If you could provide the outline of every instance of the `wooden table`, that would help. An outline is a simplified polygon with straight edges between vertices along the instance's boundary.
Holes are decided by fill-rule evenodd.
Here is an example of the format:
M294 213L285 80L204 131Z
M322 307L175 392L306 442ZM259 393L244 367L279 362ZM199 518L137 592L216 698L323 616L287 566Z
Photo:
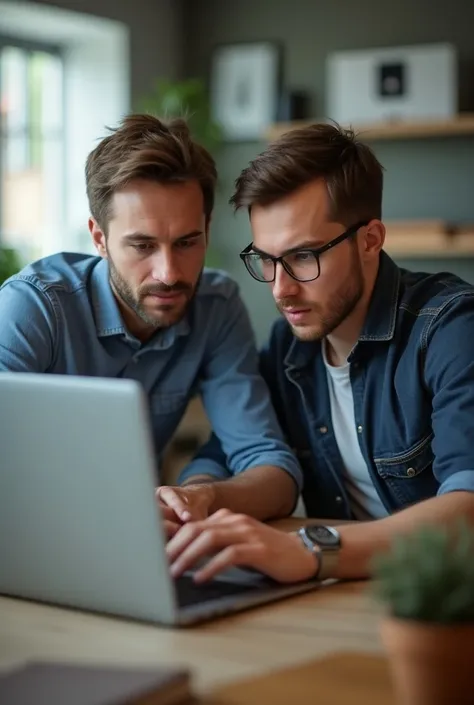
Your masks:
M0 598L0 668L8 668L30 659L65 660L77 662L151 666L162 663L186 665L192 669L194 686L197 693L206 698L214 689L230 682L255 676L277 669L300 665L327 654L344 651L371 653L382 652L378 636L378 614L364 581L323 586L315 591L187 629L164 628L19 600ZM301 524L301 520L287 520L278 524L285 530Z

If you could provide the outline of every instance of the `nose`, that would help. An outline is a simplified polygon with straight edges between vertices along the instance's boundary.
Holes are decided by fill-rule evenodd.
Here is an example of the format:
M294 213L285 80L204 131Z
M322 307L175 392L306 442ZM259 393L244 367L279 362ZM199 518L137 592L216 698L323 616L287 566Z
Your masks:
M275 300L279 300L290 297L293 297L297 295L299 290L300 284L292 277L289 274L280 263L276 265L275 280L272 286L272 293Z
M154 280L161 282L169 286L172 286L180 280L180 271L178 265L176 256L172 251L168 251L163 248L158 252L156 252L153 258L151 275Z

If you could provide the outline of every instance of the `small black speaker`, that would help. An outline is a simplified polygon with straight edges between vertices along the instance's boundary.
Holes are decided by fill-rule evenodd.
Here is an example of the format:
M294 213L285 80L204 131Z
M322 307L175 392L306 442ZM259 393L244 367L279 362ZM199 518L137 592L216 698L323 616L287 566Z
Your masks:
M407 90L406 79L406 65L402 62L397 63L381 64L378 68L378 80L377 91L378 95L386 98L395 97L401 97L405 95Z
M307 92L292 90L282 92L279 102L278 109L277 120L281 122L289 122L295 120L302 120L308 118L309 97Z

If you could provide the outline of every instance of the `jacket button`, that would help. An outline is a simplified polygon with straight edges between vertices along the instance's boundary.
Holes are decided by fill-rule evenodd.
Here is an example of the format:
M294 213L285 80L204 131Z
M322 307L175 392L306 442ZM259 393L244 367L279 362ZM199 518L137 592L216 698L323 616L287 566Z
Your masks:
M416 474L416 470L414 468L410 467L411 468L408 468L406 473L408 477L412 477Z
M362 433L363 429L363 426L362 425L358 425L357 428L357 430L359 434Z
M341 504L343 500L341 496L336 496L335 500L337 504Z
M328 430L326 426L321 426L319 429L320 433L325 434L326 434Z

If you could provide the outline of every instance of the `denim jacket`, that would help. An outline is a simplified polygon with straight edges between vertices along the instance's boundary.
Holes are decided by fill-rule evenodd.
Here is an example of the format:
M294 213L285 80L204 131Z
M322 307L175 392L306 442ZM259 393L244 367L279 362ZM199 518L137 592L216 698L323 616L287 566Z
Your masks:
M436 495L457 490L474 491L474 287L447 272L433 275L400 269L386 253L382 253L379 271L364 328L349 357L356 423L360 447L376 490L389 513ZM268 343L261 353L261 369L271 392L274 407L287 439L302 466L304 479L302 497L308 516L340 519L353 518L344 485L342 463L332 427L329 394L320 342L304 342L296 340L287 322L281 318L274 325ZM192 471L204 472L207 465L215 476L226 477L225 460L216 438L212 437L202 449ZM185 468L183 477L190 477Z

